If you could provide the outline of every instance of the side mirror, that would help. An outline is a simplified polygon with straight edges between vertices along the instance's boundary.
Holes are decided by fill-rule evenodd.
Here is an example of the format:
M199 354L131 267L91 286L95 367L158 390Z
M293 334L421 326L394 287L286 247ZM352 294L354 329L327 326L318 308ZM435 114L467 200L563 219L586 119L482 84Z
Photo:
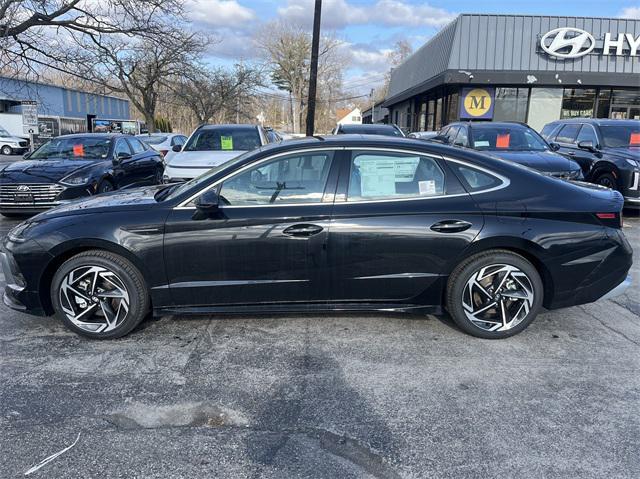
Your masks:
M592 140L585 140L578 142L577 146L581 149L587 150L588 151L595 152L596 150L595 146Z
M182 146L180 145L175 145L172 147L172 151L175 152L180 152L182 150Z
M115 164L119 164L123 162L121 161L127 160L132 158L132 155L128 153L124 152L119 152L112 162Z
M554 151L558 151L560 149L560 145L554 142L550 142L549 144L553 152Z
M212 189L210 189L195 199L194 203L197 209L204 212L212 212L217 210L219 206L220 199L218 193Z
M439 142L446 144L449 144L449 139L447 136L437 135L431 138L430 137L430 141L434 141Z

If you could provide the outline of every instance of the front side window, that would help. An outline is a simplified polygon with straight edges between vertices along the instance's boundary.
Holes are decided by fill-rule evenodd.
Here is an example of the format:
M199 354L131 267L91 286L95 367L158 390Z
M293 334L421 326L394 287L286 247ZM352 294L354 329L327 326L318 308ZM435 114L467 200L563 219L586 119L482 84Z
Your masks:
M222 185L220 196L224 204L234 206L244 206L278 204L318 203L322 200L334 152L311 152L302 154L297 154L261 163L225 181Z
M445 177L443 172L435 160L428 157L411 154L393 153L365 152L361 153L354 153L352 157L347 201L356 201L403 198L440 196L444 194Z
M568 144L574 143L578 134L581 124L565 124L559 132L556 138L556 142Z
M128 142L123 139L119 139L116 143L114 154L115 157L117 157L122 153L129 155L131 155L131 150L128 144Z
M135 138L129 138L128 140L131 145L134 154L139 154L145 151L146 149L142 143L138 140Z
M597 137L592 125L584 124L581 129L577 138L577 143L584 141L591 141L595 147L598 143Z

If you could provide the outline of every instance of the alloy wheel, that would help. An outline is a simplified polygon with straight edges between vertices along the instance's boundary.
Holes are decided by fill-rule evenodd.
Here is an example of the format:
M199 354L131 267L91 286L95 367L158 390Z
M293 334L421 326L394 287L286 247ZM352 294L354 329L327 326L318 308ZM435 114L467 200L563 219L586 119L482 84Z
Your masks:
M486 331L507 331L517 326L526 318L534 302L534 289L530 278L521 270L513 266L505 264L492 264L481 268L473 273L467 282L463 291L462 303L466 317L476 326Z
M59 291L59 297L61 308L68 319L80 329L94 333L105 333L116 329L125 319L129 311L130 303L129 294L122 280L113 272L104 267L91 265L77 268L68 273L62 280Z

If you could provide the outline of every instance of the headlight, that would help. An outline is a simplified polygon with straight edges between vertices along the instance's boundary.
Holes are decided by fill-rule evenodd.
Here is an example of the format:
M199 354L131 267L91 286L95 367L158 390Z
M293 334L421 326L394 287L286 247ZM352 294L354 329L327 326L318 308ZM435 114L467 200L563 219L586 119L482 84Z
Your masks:
M11 242L18 243L26 241L25 237L28 230L32 228L38 224L37 222L33 221L28 221L19 224L8 232L8 238Z
M640 167L640 163L638 161L630 159L626 159L627 163L628 163L632 166L636 168Z
M80 172L78 173L74 173L60 180L60 183L73 186L86 185L91 179L91 175L85 172Z

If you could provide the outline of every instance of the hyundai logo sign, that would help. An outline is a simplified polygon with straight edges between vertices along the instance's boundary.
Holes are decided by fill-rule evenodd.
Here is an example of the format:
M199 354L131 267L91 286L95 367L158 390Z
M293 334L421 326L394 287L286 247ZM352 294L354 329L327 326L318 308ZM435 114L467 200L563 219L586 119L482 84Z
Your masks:
M27 192L31 191L30 187L26 185L20 185L17 187L17 191L20 192Z
M580 29L567 27L552 30L543 35L540 41L541 48L547 53L552 56L563 59L578 58L588 54L595 48L596 43L594 37L589 33Z

